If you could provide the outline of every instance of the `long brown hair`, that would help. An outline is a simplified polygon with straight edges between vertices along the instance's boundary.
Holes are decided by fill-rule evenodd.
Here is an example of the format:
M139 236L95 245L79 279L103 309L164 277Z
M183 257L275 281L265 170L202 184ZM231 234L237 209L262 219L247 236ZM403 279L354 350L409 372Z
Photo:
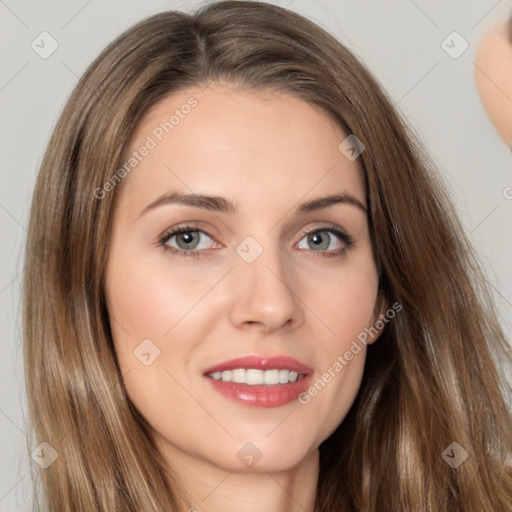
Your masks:
M507 459L512 452L511 414L503 398L512 392L497 361L509 361L510 351L497 320L484 278L441 182L420 145L370 72L339 41L305 18L277 6L251 1L211 3L192 15L171 11L156 14L138 23L113 41L88 68L65 106L49 142L36 183L30 218L24 282L24 355L32 432L31 447L46 441L58 456L50 466L39 471L47 510L54 512L178 511L180 491L151 439L151 429L127 397L113 345L103 286L116 188L99 200L95 191L117 173L136 126L150 107L176 90L217 80L252 88L273 88L299 97L333 115L347 134L355 134L367 149L357 158L366 183L369 224L382 292L390 304L399 302L403 309L385 328L378 342L369 347L362 384L356 401L340 426L320 447L320 467L315 510L319 512L455 511L502 512L512 511L512 473ZM464 450L468 458L456 468L446 462L445 449Z

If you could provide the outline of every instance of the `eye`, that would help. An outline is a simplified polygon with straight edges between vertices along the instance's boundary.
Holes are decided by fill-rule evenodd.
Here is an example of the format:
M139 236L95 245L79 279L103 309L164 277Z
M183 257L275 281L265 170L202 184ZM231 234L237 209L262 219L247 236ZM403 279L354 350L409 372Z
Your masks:
M171 231L164 233L159 240L159 243L165 251L169 251L179 256L190 257L200 256L196 250L203 250L209 248L213 240L209 234L204 231L192 226L182 226Z
M298 248L305 249L310 249L314 252L327 253L322 255L327 257L332 256L336 256L344 254L347 250L354 245L354 240L351 236L334 226L326 226L312 230L306 233L297 246Z

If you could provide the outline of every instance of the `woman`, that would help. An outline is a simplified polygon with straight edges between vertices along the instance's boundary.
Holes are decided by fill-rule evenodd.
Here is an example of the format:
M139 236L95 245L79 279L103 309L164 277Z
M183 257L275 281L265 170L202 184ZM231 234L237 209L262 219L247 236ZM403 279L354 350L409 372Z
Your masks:
M36 185L30 221L24 294L25 364L34 436L55 454L41 474L49 511L219 510L398 511L508 511L512 508L511 423L504 397L511 391L502 373L510 354L472 251L434 170L377 82L346 48L317 26L292 12L259 2L213 2L192 16L177 12L162 12L137 24L111 43L88 69L69 100L51 138Z

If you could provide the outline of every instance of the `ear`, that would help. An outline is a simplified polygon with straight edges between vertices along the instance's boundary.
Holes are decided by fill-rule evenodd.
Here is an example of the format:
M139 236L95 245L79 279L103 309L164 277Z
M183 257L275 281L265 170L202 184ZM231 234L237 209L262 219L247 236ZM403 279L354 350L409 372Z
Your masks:
M374 343L380 336L386 325L390 321L386 313L389 309L389 303L384 294L381 289L380 290L375 303L374 313L372 319L372 324L368 331L372 334L368 337L367 343L370 344Z

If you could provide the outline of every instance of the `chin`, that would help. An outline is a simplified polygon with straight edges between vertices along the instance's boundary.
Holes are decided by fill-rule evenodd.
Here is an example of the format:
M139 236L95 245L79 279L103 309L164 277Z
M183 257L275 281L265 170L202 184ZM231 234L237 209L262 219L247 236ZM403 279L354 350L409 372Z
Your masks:
M256 439L254 442L248 441L239 442L235 448L236 458L225 458L223 466L225 470L241 473L256 473L283 472L292 470L311 457L317 457L317 446L308 447L304 444L297 446L292 446L281 439L277 442L270 442L264 439L260 440Z

